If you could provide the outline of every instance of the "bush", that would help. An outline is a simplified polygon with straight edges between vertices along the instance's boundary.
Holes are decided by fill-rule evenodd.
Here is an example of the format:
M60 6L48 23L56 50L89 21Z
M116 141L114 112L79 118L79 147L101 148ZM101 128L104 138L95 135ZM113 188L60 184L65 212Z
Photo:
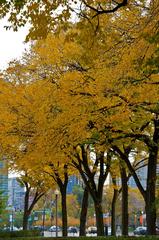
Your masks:
M60 237L57 239L62 240L93 240L137 240L157 240L159 239L155 236L151 236L147 237L148 236L136 237L138 238L131 236L133 237L121 237L123 236L117 237L110 237L106 236L105 238L104 236L102 237L71 237ZM32 233L27 233L26 232L28 231L25 231L23 231L23 235L25 233L27 234L27 237L26 235L22 237L19 236L18 237L20 237L19 240L55 240L58 238L52 237L41 237L36 235L34 236L28 236L28 235ZM5 237L5 240L18 240L17 236L9 236L1 237L1 234L0 236L0 240L4 239ZM32 232L34 231L29 231L27 232ZM10 232L6 233L7 234Z
M24 237L31 237L40 236L40 231L38 230L23 230L19 231L10 231L6 232L2 231L0 233L0 238L9 238Z

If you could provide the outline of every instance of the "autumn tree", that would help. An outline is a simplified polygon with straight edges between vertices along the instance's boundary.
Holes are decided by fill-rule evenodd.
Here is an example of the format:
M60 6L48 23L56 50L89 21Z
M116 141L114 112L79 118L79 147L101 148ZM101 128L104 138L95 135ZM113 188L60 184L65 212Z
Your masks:
M141 73L137 72L131 72L134 70L133 66L134 66L133 62L135 58L138 59L137 52L138 50L133 52L127 51L127 44L126 40L131 42L129 44L136 47L137 41L134 45L134 40L131 36L123 40L125 54L123 55L121 63L117 64L115 60L116 55L112 55L115 51L109 51L107 55L112 57L111 61L115 63L116 69L115 67L113 71L111 68L103 68L104 77L108 79L110 75L114 77L110 82L104 82L102 76L96 71L95 73L93 70L95 66L101 66L98 60L90 62L92 61L88 60L87 64L87 68L83 68L82 60L78 54L77 59L80 59L80 63L76 64L76 58L74 61L75 63L67 64L71 71L64 71L61 78L63 86L65 89L70 86L68 93L71 94L64 97L65 101L71 102L74 97L74 99L79 99L79 97L84 96L81 101L91 101L96 102L96 105L94 104L91 106L87 104L85 109L88 109L92 116L85 115L81 115L77 116L75 111L70 118L79 119L75 121L83 120L80 125L78 121L78 126L82 127L83 131L81 132L85 132L85 128L88 124L91 129L97 129L96 133L100 133L100 137L106 136L110 138L117 133L120 133L123 128L125 132L126 125L128 128L130 123L132 125L130 117L130 113L133 113L134 120L134 124L141 124L139 121L142 112L137 112L134 118L134 112L136 111L137 101L141 102L144 95L144 86L147 90L148 85L144 85L139 82L137 82L141 84L137 91L140 98L133 97L134 92L136 92L136 86L133 84L136 82L127 81L130 77L133 79L141 77ZM75 79L75 72L76 74L76 78L79 82L78 89L74 90L72 80L70 83L66 82L67 78L71 79ZM85 83L85 78L95 80L90 83L91 88L87 87L90 86L85 84L81 92L80 87L81 83ZM126 69L124 72L125 61L127 62L128 55L131 56L129 64L129 73ZM105 45L100 45L96 43L93 47L100 50L102 53L102 47L105 47ZM70 133L72 137L75 132L73 125L71 125ZM126 77L119 83L119 79L124 73ZM87 59L90 59L91 56L89 51L87 49ZM147 53L147 57L153 51L153 47ZM69 123L68 114L66 114L62 114L64 120L66 115ZM130 99L132 96L132 103L128 103L127 97ZM146 42L141 36L141 45ZM100 88L97 94L96 82ZM127 90L131 88L133 90L131 95ZM120 128L118 128L119 118L121 122L122 120ZM71 144L71 140L76 141L78 140L74 138L70 139L69 144ZM117 131L108 131L113 128L117 128ZM143 110L142 114L143 118L142 120L144 121L144 116L145 112ZM152 102L153 101L152 96L148 95ZM103 87L103 94L101 98L101 91ZM88 41L84 46L84 47L88 46ZM157 93L154 86L153 91ZM140 25L138 25L138 30L140 30ZM102 118L104 119L105 123L103 124ZM105 125L105 128L103 132L103 125ZM97 57L96 54L91 57ZM154 100L157 96L154 94ZM120 35L116 35L119 39ZM118 53L122 53L122 51L118 51ZM79 106L79 102L78 104L73 106ZM98 138L98 134L96 134L97 140ZM127 83L128 84L124 85L125 81ZM145 52L146 50L146 43L145 45ZM46 60L44 61L50 61L50 59ZM67 60L68 62L73 59ZM94 75L95 79L91 76ZM141 19L141 23L144 21ZM75 122L74 126L77 125ZM61 96L59 97L63 100ZM66 106L63 105L65 109ZM67 107L67 112L69 109ZM135 111L132 109L135 108ZM109 123L113 123L112 125ZM92 53L92 47L91 50Z
M155 234L155 213L149 214L150 209L155 212L155 192L156 166L158 150L158 114L157 110L158 100L158 90L156 87L158 76L154 74L159 70L156 67L156 61L154 61L153 66L155 67L155 71L150 71L151 60L157 57L156 52L158 48L155 44L152 46L148 40L147 42L145 37L141 36L140 44L144 47L145 51L141 53L139 58L139 48L137 54L134 48L127 52L125 47L125 53L121 59L126 63L130 56L130 61L127 65L127 69L122 68L124 65L117 64L113 72L110 72L113 77L115 76L115 69L120 71L118 73L120 77L116 76L115 78L116 86L105 88L105 97L110 95L111 101L115 100L115 104L112 107L115 110L110 111L111 107L104 107L100 109L104 119L104 113L107 117L106 121L109 119L102 132L102 126L101 122L97 122L96 120L92 121L92 127L97 128L101 124L101 133L106 134L106 142L108 142L108 138L114 137L123 133L119 138L120 139L125 137L125 142L129 137L145 143L149 149L148 172L148 188L146 200L146 205L151 203L148 199L151 199L152 207L147 207L147 214L148 230L149 234ZM156 21L157 13L156 9L150 9L153 13L154 21ZM131 45L135 47L139 46L139 42L133 41ZM145 35L151 35L147 28L145 28ZM148 134L144 134L145 131L152 134L152 139ZM152 23L151 27L156 31L158 31ZM119 121L123 121L123 127L122 122L119 128ZM149 17L148 18L143 21L148 21ZM149 65L149 71L146 70ZM151 74L149 75L145 74L146 72ZM149 218L151 215L151 224ZM109 113L109 117L105 114ZM145 91L148 94L145 96ZM99 119L99 114L96 118ZM149 95L148 90L150 86ZM139 69L141 66L141 72ZM121 82L121 88L119 87ZM129 90L129 89L131 89L131 94ZM121 108L121 114L119 113ZM151 128L152 124L154 128ZM147 151L146 147L144 151ZM152 225L152 219L154 220ZM129 119L126 120L127 116Z
M90 206L90 202L89 197L90 195L88 190L86 186L85 187L83 183L82 186L74 186L73 190L73 194L77 196L78 203L81 207L80 216L80 220L79 235L81 236L85 236L86 234L86 225L88 214L88 207Z
M25 188L26 189L24 199L24 206L23 223L23 230L27 230L28 228L28 220L31 213L35 205L46 192L47 190L46 184L44 187L44 182L42 179L38 179L34 172L33 171L32 175L30 171L26 171L24 175L21 175L20 179L19 177L19 181ZM30 199L32 199L31 201L30 203Z
M156 29L155 23L158 18L157 8L158 6L156 0L151 8L146 8L143 15L143 9L137 8L129 9L113 18L109 15L100 14L100 25L96 29L97 19L91 21L92 25L82 20L76 24L70 24L69 31L62 31L57 35L49 34L45 41L38 41L34 48L36 57L28 65L33 73L32 77L38 76L39 80L31 86L32 92L38 92L37 100L45 99L48 93L47 101L39 107L39 102L38 100L34 106L33 102L31 107L39 108L35 118L38 124L35 131L41 134L35 134L33 139L34 147L38 153L43 152L43 156L47 159L53 157L59 160L59 154L62 154L61 159L67 162L74 156L74 147L78 146L85 146L90 143L95 144L95 147L104 146L104 149L110 149L112 143L121 146L120 142L129 144L132 138L135 142L142 141L148 146L149 152L149 167L152 171L149 177L149 187L154 190L155 181L150 181L155 173L158 148L158 124L156 108L158 101L158 91L156 83L158 80L158 75L154 72L148 75L150 64L149 60L155 58L158 48L156 42L151 43L147 41L147 37L153 36ZM148 227L148 233L154 233L154 229ZM152 135L153 127L155 127L154 136L150 139ZM40 88L43 84L43 87L43 93ZM156 157L151 153L156 152ZM94 174L90 171L93 179ZM81 163L84 164L83 157ZM154 197L154 192L150 195ZM102 235L102 231L97 233ZM103 159L98 165L102 164ZM49 115L42 114L43 112ZM150 216L149 211L147 216ZM81 174L83 174L82 167Z
M62 218L62 228L63 236L67 236L67 228L68 226L67 221L68 223L67 216L67 205L66 194L68 182L69 175L68 171L68 167L65 163L64 165L57 163L57 164L52 161L50 164L44 166L44 172L49 175L49 176L53 178L53 181L56 183L59 188L61 195L61 200Z
M59 186L61 194L62 217L63 229L63 235L66 236L67 234L67 219L66 196L66 191L68 180L68 175L67 164L64 164L63 159L60 154L55 157L52 151L52 138L50 139L52 133L51 129L50 120L58 114L53 109L53 105L54 103L56 108L56 103L57 102L53 103L52 93L54 92L54 85L50 82L33 79L31 79L27 72L28 68L24 68L23 63L20 67L20 64L14 61L7 70L4 76L5 79L10 79L13 85L13 90L17 93L16 97L16 101L14 105L10 103L8 106L8 112L14 108L13 112L9 114L12 118L9 123L10 125L8 130L5 124L3 131L4 136L8 135L8 139L11 141L9 146L5 149L8 155L13 163L20 168L20 166L26 166L33 170L35 167L45 175L46 174L52 178L52 188L55 183ZM42 92L41 96L34 96L34 91L38 91L38 84ZM35 75L40 77L40 70ZM13 145L15 139L17 139L17 143ZM24 69L24 72L19 70L19 68ZM19 87L21 91L19 95L18 92ZM31 189L26 186L28 191ZM45 90L40 87L46 87ZM54 112L50 112L51 107L53 111ZM15 123L12 119L16 119ZM15 76L18 76L17 81ZM5 147L5 140L4 142L4 149ZM50 97L51 97L51 101L49 102ZM41 107L39 110L39 105ZM25 185L29 183L26 182ZM45 126L42 125L45 123Z
M73 0L67 1L62 0L60 1L52 1L48 0L46 1L42 0L40 1L0 1L0 17L2 18L7 17L7 19L11 25L6 26L7 29L13 28L15 32L16 31L27 23L31 23L30 32L28 38L36 39L39 38L45 38L49 32L54 31L59 24L64 25L64 29L68 26L70 21L76 20L81 17L85 17L86 19L89 17L94 17L98 16L102 14L107 14L114 13L124 7L128 5L129 1L130 0L115 1L111 3L108 0L104 1L94 1L91 3L86 0L77 1Z
M88 149L90 149L86 146L80 146L81 150L77 150L77 152L75 156L76 160L72 160L72 163L78 170L94 202L95 211L96 217L97 229L97 233L99 236L104 235L103 211L102 208L103 190L104 184L109 172L110 165L110 161L111 161L109 153L107 153L107 159L104 155L104 152L97 152L96 159L92 160L90 158Z

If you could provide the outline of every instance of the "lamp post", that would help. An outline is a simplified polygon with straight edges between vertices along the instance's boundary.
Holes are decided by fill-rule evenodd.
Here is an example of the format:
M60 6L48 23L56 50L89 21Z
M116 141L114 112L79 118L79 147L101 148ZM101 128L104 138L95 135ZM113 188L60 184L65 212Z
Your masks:
M9 217L10 225L10 231L13 231L14 225L14 207L12 207L11 210L10 219Z
M139 221L141 221L141 225L144 226L143 216L144 212L145 211L141 211L141 218L140 216L141 220Z
M58 208L57 210L58 206L58 197L59 191L57 188L54 193L55 193L55 203L56 217L56 237L58 237Z
M134 217L134 226L136 229L137 223L137 214L135 212Z

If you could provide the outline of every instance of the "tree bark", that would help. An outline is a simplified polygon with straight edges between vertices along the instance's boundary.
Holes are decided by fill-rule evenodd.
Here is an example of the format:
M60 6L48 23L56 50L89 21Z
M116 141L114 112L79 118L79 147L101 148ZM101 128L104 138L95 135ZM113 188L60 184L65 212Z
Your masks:
M156 235L156 192L156 172L157 164L159 139L159 120L157 115L156 118L154 121L154 130L153 139L154 145L150 147L149 148L149 158L148 165L147 180L146 199L146 204L145 208L146 212L147 232L148 235Z
M38 201L45 193L46 192L39 192L37 187L35 194L34 193L34 197L30 205L29 204L29 199L31 188L31 186L29 186L28 182L23 181L24 185L25 185L26 189L24 200L24 207L23 222L23 230L27 230L28 228L28 220L31 213L35 205Z
M62 214L62 230L63 236L67 236L67 211L66 196L66 187L63 187L61 191L61 200Z
M128 236L128 192L127 177L126 170L125 168L121 166L120 170L121 174L122 190L122 235L124 236Z
M89 193L87 187L85 187L83 195L82 204L80 218L80 228L79 235L81 236L85 236L86 234L86 221L87 215L88 205L88 201Z
M23 218L23 230L28 230L28 221L30 214L28 211L24 213Z
M102 203L98 201L96 202L94 202L95 210L96 218L97 232L97 236L104 236L104 229L103 214Z
M24 201L24 207L23 222L23 230L27 230L28 228L28 222L29 214L28 210L29 206L29 198L30 188L26 188L25 196Z
M107 156L107 160L105 162L105 159L104 152L101 152L97 153L96 158L91 167L88 155L89 153L87 145L82 145L81 148L81 156L79 153L76 155L77 161L72 160L72 163L78 170L83 180L86 187L87 187L90 194L94 202L96 217L97 235L100 236L104 236L104 229L103 216L102 207L103 189L104 183L109 172L110 168L111 155L110 155L108 150ZM95 175L98 170L98 178L95 179Z
M118 189L116 189L116 179L114 178L112 178L112 180L114 187L113 197L111 205L111 235L114 236L116 235L116 204L119 193Z
M130 134L129 137L133 137L131 138L137 139L143 142L147 145L149 152L147 171L147 178L146 191L142 186L140 180L137 175L129 160L127 155L122 152L117 146L113 147L116 152L118 152L118 153L125 162L135 181L138 188L144 199L145 203L146 218L147 226L147 235L156 235L156 195L155 197L156 191L156 173L157 163L159 144L159 117L156 113L156 115L154 119L154 128L153 137L143 134Z
M54 178L54 179L57 183L59 187L61 195L61 201L62 217L62 230L63 236L67 237L67 225L68 227L67 218L67 206L66 195L68 180L68 176L67 165L65 165L64 168L64 179L60 178L58 171L55 169L53 170L55 170L54 174L55 174L53 178Z

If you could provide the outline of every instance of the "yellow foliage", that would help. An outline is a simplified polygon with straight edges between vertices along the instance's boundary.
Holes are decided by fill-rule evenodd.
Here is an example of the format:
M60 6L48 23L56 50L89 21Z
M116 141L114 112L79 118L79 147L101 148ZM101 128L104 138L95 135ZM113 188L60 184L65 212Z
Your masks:
M145 36L154 36L156 20L159 18L158 13L152 15L148 12L141 14L141 10L131 7L117 16L113 17L104 15L100 18L99 27L96 32L92 31L96 28L97 20L92 20L92 26L83 20L71 25L69 31L62 31L55 35L51 33L47 35L46 39L37 41L33 47L29 56L24 56L25 64L21 64L17 62L13 62L2 77L10 81L5 81L1 79L0 84L2 91L0 94L0 108L1 112L0 121L0 128L1 132L0 137L4 151L7 154L12 156L17 164L26 165L30 167L37 165L43 169L50 172L50 162L55 165L60 164L61 168L61 173L63 176L63 165L71 163L77 144L90 143L96 144L96 149L102 150L107 148L107 139L118 137L122 131L129 133L134 131L138 132L141 127L146 122L152 120L159 100L159 89L155 83L158 82L158 74L154 74L146 76L144 70L148 59L154 56L157 47L156 43L150 43ZM24 151L18 150L22 143L25 145Z

